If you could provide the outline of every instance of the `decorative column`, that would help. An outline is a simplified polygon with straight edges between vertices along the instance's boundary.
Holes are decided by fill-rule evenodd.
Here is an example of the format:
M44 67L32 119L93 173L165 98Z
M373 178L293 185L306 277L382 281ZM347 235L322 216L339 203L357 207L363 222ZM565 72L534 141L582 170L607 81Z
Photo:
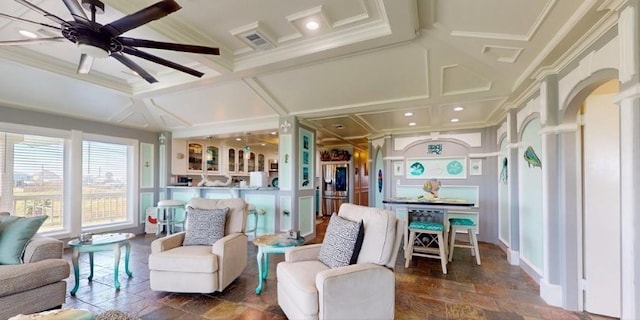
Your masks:
M519 252L520 248L519 227L520 223L519 218L519 184L517 160L518 158L518 146L517 123L517 110L511 109L507 115L507 139L509 143L508 147L509 149L507 157L508 167L508 190L510 225L510 246L507 252L507 259L511 265L519 265Z
M296 230L308 240L315 238L315 172L316 148L315 130L302 126L296 117L286 117L280 119L279 132L279 157L278 176L280 189L278 195L279 211L276 215L276 231Z
M563 306L563 280L568 264L577 269L577 261L567 262L567 254L574 251L568 250L565 234L575 234L565 232L563 217L568 216L559 214L558 198L561 193L560 184L561 176L559 172L563 165L559 159L560 151L558 147L558 107L559 103L558 92L558 80L557 75L553 74L545 77L540 84L540 122L542 126L542 213L542 222L543 264L542 277L540 281L540 296L548 303L555 306ZM575 229L575 224L571 228Z
M619 77L621 90L615 102L620 105L620 184L621 234L621 266L622 302L621 319L640 319L640 198L637 194L640 190L640 138L640 33L638 32L640 16L640 3L636 0L632 0L627 7L621 10L618 23L620 50L620 58Z

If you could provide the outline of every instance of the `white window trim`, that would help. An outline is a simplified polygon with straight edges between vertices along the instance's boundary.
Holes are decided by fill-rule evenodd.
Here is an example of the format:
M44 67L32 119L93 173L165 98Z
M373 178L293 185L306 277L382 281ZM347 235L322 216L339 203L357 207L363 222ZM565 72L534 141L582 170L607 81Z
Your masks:
M127 217L129 222L82 228L80 225L77 226L78 232L71 232L76 235L82 232L108 232L115 231L127 228L136 228L139 224L139 216L138 212L139 208L139 170L138 166L139 158L139 141L135 139L124 138L86 133L82 133L79 144L80 152L80 166L73 167L75 171L79 167L78 175L80 188L80 195L82 188L82 142L86 140L108 143L127 145L127 152L128 156L127 165L128 178L127 179L128 190L127 209ZM77 205L79 210L73 212L81 212L82 208L82 197L78 197L78 201ZM78 219L78 225L81 224L80 219Z

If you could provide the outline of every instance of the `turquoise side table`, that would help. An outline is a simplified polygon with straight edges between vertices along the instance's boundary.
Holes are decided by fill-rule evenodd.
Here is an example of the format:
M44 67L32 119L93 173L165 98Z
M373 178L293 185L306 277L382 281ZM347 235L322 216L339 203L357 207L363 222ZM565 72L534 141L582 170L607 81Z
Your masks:
M268 273L268 254L275 253L284 253L287 248L291 247L298 246L304 243L305 239L301 236L296 239L288 239L286 233L278 233L280 234L263 235L254 239L253 242L258 248L257 256L258 272L258 285L255 291L256 294L260 294L262 290L263 281L266 280Z
M90 265L90 274L88 278L90 282L93 278L94 260L93 252L113 251L114 255L114 286L118 291L120 288L120 283L118 279L119 266L121 247L125 245L125 271L128 276L132 278L132 274L129 268L130 246L130 240L136 236L132 233L107 233L103 234L94 235L90 241L85 242L75 239L68 242L68 244L73 250L72 261L74 269L75 285L71 291L71 295L75 295L79 287L79 267L78 260L79 254L84 252L89 253Z

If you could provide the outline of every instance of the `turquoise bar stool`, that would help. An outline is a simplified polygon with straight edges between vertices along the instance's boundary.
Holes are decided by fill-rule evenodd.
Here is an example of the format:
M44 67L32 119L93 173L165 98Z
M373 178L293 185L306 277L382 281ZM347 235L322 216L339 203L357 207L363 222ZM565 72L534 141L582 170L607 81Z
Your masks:
M186 218L186 210L183 219L178 219L176 215L176 210L179 209L185 210L186 202L181 200L160 200L157 205L158 210L157 213L157 225L156 236L160 235L164 226L166 229L166 234L169 235L174 232L175 225L180 225L184 231L184 225Z
M451 262L453 258L454 247L470 248L472 256L475 256L477 265L481 265L481 261L477 239L475 232L476 225L474 221L470 219L460 218L450 218L449 221L451 230L450 231L450 239L449 244L450 248L449 255L449 261ZM458 231L462 231L468 233L469 239L468 243L460 242L456 242L456 235Z
M440 223L436 222L414 221L410 223L408 228L410 232L407 248L405 254L405 267L408 268L413 256L417 256L431 258L440 259L443 273L447 275L447 268L446 243L444 235L444 226ZM427 234L431 236L421 236L424 234Z

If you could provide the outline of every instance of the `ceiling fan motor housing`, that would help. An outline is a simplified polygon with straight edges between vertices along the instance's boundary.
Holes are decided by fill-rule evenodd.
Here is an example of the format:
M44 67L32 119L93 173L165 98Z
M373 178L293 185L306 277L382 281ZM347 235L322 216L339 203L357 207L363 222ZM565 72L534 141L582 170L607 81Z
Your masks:
M81 23L75 22L70 22L62 29L62 35L70 41L77 44L81 51L95 58L105 58L114 52L120 52L122 49L122 45L107 32L96 31L92 28ZM98 30L101 26L97 24Z

